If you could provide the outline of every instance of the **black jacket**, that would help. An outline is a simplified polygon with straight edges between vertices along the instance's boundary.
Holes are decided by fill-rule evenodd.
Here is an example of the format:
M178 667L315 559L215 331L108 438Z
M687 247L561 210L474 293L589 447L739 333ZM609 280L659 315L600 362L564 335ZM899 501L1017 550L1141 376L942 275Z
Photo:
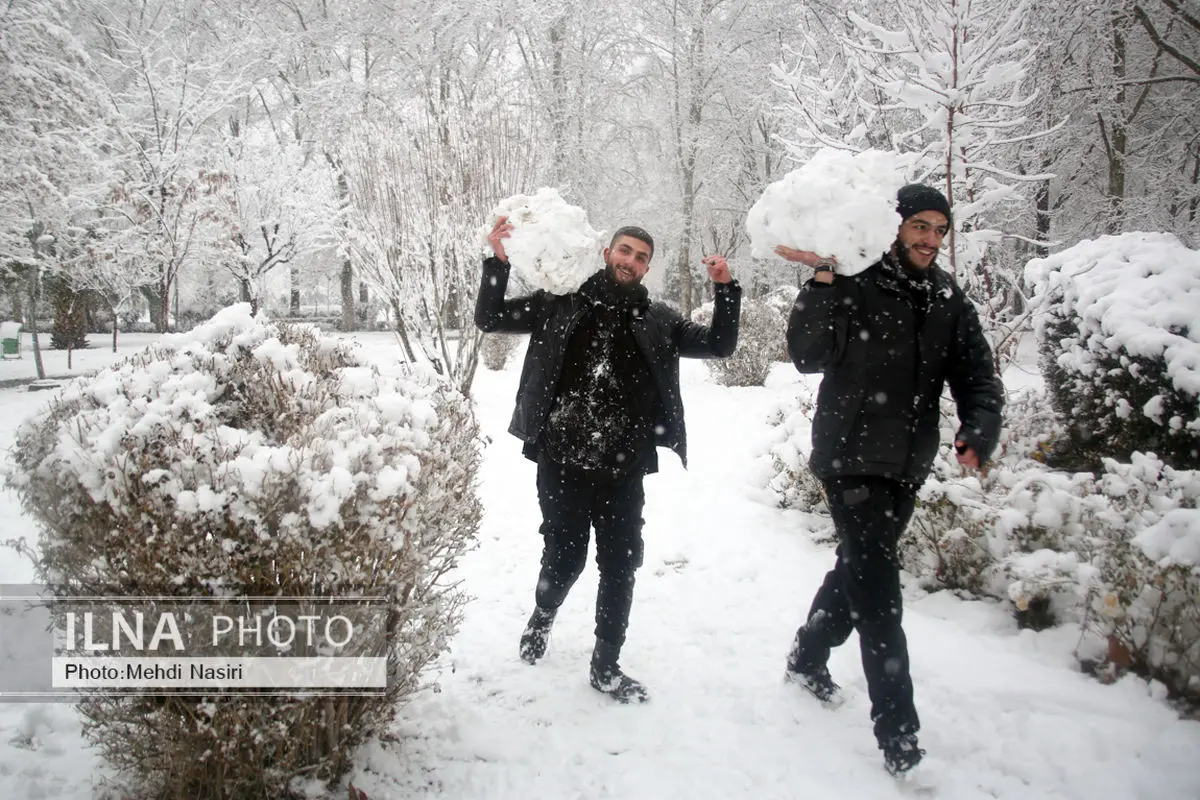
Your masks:
M481 330L531 334L517 392L515 409L508 431L528 444L536 444L554 401L568 340L585 310L587 301L577 293L556 295L541 291L525 297L504 300L510 265L494 257L485 260L475 312L475 324ZM679 357L722 358L732 354L737 344L741 289L734 281L728 284L717 284L712 326L705 326L685 320L680 314L661 302L653 301L643 310L637 310L631 317L631 327L635 339L648 364L658 391L654 424L656 445L668 447L677 453L686 467L686 433L679 379Z
M810 281L799 291L788 325L788 352L800 373L824 372L813 423L811 469L820 478L854 475L880 475L918 484L926 479L939 445L939 401L946 382L957 405L960 426L957 437L976 451L982 464L994 452L1000 431L1003 393L975 308L949 275L935 266L928 272L927 306L921 309L889 254L884 259L855 276L837 276L831 285Z

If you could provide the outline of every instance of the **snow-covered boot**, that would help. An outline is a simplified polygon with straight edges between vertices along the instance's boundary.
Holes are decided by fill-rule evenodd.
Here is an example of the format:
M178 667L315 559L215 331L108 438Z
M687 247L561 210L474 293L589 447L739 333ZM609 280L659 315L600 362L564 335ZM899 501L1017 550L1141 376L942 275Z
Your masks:
M549 634L557 613L557 609L547 609L536 606L520 639L519 652L521 659L530 664L534 664L545 654Z
M906 733L880 739L879 746L884 755L885 767L889 773L895 776L906 773L920 763L925 753L918 745L917 735L910 733Z
M835 683L826 667L821 667L806 673L794 671L789 668L785 674L785 680L798 685L822 703L832 708L841 705L844 699L839 685Z
M834 707L841 705L843 698L840 688L832 679L826 666L805 669L801 664L800 658L801 642L805 630L802 626L797 632L787 659L785 675L785 681L797 684L827 706Z
M598 639L593 653L590 670L590 683L594 689L611 697L621 703L646 702L650 699L644 685L623 673L618 664L618 660L621 647Z

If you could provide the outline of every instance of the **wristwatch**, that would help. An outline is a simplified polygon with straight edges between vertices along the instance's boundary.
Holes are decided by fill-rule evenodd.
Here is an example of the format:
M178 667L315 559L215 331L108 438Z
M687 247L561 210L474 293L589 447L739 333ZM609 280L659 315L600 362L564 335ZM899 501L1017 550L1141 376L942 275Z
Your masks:
M835 273L835 262L829 259L821 259L813 266L814 274L824 272Z

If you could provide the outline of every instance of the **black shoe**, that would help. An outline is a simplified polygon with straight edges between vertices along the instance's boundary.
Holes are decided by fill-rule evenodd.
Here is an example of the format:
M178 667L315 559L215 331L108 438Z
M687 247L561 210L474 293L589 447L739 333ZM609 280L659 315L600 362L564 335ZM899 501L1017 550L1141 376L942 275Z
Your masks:
M821 667L806 673L793 670L789 662L789 667L785 674L785 680L798 685L825 705L832 707L840 706L844 700L839 685L835 683L826 667Z
M521 659L530 664L534 664L545 654L549 634L558 609L544 609L536 606L520 639L519 652Z
M904 774L920 763L925 753L918 745L917 735L910 733L885 738L879 742L879 746L884 755L885 767L889 773L895 776Z
M639 702L647 702L649 698L648 691L643 684L623 673L618 664L620 647L601 640L597 640L590 667L590 683L594 689L622 703Z
M643 684L623 673L619 668L599 669L593 665L590 671L590 682L593 688L602 693L608 695L617 701L623 703L635 702L642 703L649 701L649 693Z

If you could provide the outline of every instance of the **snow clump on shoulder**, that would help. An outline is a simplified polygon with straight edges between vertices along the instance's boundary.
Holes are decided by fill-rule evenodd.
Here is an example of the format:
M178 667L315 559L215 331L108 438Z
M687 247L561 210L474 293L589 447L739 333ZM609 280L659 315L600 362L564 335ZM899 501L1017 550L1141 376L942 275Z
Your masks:
M900 220L896 210L896 193L905 183L905 159L897 153L870 150L855 154L845 151L826 148L817 151L807 163L768 186L749 212L746 222L754 258L771 258L778 244L837 259L837 272L846 276L861 272L877 260L895 240Z

